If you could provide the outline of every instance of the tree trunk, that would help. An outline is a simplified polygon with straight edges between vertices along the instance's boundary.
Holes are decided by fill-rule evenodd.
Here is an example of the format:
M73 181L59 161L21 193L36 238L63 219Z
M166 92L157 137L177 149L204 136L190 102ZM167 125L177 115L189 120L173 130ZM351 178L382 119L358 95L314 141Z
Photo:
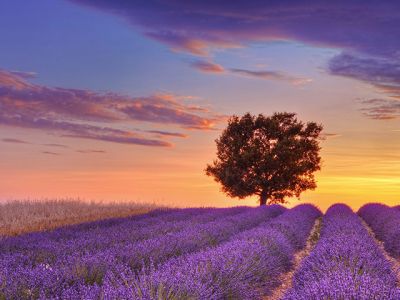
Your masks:
M265 205L266 205L267 201L267 195L263 193L260 195L260 197L259 202L260 200L260 206Z

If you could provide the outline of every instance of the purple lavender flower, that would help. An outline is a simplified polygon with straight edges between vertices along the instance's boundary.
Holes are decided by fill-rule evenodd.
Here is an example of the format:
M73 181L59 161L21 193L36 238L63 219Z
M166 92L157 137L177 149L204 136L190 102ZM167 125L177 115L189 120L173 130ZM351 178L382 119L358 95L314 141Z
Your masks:
M390 207L382 204L368 204L359 209L358 213L373 230L375 234L379 240L383 241L386 252L387 251L396 258L400 258L400 210L395 208Z
M103 287L105 298L118 299L132 298L137 299L258 299L267 294L279 283L278 276L290 268L294 252L303 246L314 223L320 212L314 207L310 205L300 205L276 218L257 227L235 235L231 240L216 247L172 259L160 266L138 275L134 274L130 268L122 266L114 272L108 272Z
M310 255L304 259L293 279L293 286L285 295L283 300L334 299L400 299L400 291L397 285L396 276L387 260L357 215L353 213L349 207L342 204L336 204L329 208L324 218L320 239Z
M136 271L152 262L161 262L173 257L215 245L241 231L255 226L284 212L286 209L280 206L272 206L267 208L197 209L176 210L168 212L158 212L137 218L118 219L62 228L49 233L35 233L13 238L8 238L0 242L0 297L15 299L66 298L75 293L78 298L98 298L104 275L110 270L127 263L132 270Z

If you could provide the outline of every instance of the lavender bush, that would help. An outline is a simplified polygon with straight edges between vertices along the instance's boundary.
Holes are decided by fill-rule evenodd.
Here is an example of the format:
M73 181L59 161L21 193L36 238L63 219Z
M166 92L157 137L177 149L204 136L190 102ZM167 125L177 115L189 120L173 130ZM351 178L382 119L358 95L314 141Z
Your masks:
M387 251L396 258L400 258L400 210L381 204L368 204L361 207L358 213L373 230L376 236L379 240L383 241L386 252Z
M353 213L349 207L341 204L336 204L329 208L324 218L320 239L310 255L305 258L293 279L293 286L284 296L283 300L336 299L400 299L400 291L397 285L395 273L391 270L391 266L357 215Z
M244 207L228 209L194 209L158 211L130 218L113 219L66 227L49 232L35 233L0 240L0 299L147 299L261 299L268 296L280 283L280 275L292 268L294 254L304 246L316 219L321 216L320 211L311 205L301 205L289 210L277 205L253 209ZM306 257L294 276L292 288L284 295L283 299L400 299L400 292L394 271L358 216L345 205L334 205L328 211L323 220L320 239L310 255ZM396 236L398 209L376 204L363 207L359 212L383 240ZM397 243L388 243L390 250Z
M6 239L0 243L0 296L8 299L63 298L67 298L68 292L80 287L79 290L95 291L97 285L101 285L104 275L110 267L114 268L120 264L128 264L134 270L151 261L162 261L170 257L197 250L207 246L214 245L240 231L255 226L261 222L281 214L285 209L279 205L266 208L198 209L179 210L170 212L156 212L143 217L124 220L111 220L95 224L89 224L60 229L54 232L31 234L15 238Z
M162 210L156 211L146 214L129 218L111 219L64 227L50 232L42 232L26 234L16 237L5 238L0 245L1 253L14 253L19 252L27 254L33 253L38 250L49 249L63 253L69 252L75 254L82 249L85 251L89 248L108 248L110 243L114 244L117 241L134 241L156 236L154 234L164 234L183 229L188 225L188 221L192 223L203 223L215 220L222 216L245 212L249 208L241 207L229 209L200 209Z
M91 290L93 298L120 299L259 299L278 284L278 276L290 268L295 251L303 247L316 219L320 215L320 211L311 205L300 205L276 218L257 227L235 235L230 241L219 246L169 260L158 268L136 275L129 268L121 266L113 272L108 272L103 287L95 291ZM87 289L81 289L80 294L88 293Z

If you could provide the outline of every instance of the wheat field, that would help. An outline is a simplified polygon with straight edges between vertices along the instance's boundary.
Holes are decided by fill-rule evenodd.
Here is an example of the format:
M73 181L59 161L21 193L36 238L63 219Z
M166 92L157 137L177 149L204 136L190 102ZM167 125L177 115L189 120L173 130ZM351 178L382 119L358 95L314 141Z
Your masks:
M138 214L142 214L159 207L153 204L147 204L131 202L115 202L111 203L99 202L89 202L76 199L48 199L46 200L17 200L0 203L0 236L12 236L29 232L50 230L61 226L75 224L109 218L120 217L124 217Z

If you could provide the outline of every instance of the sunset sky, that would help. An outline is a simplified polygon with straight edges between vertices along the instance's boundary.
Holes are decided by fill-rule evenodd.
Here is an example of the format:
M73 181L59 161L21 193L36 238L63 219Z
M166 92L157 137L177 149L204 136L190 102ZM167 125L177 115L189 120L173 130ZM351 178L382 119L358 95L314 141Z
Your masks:
M301 201L314 203L323 209L335 202L344 202L356 208L367 202L384 202L391 205L400 203L400 3L396 1L333 1L318 5L309 1L217 1L145 0L141 1L105 0L2 0L0 9L0 200L31 198L78 197L89 200L153 202L181 206L212 206L257 205L257 197L241 200L229 198L221 192L218 184L204 174L204 167L215 158L215 140L226 125L226 116L248 112L268 114L281 111L296 112L300 120L323 123L325 140L321 143L323 164L317 175L318 189L302 194ZM291 199L290 205L298 204L298 199Z

